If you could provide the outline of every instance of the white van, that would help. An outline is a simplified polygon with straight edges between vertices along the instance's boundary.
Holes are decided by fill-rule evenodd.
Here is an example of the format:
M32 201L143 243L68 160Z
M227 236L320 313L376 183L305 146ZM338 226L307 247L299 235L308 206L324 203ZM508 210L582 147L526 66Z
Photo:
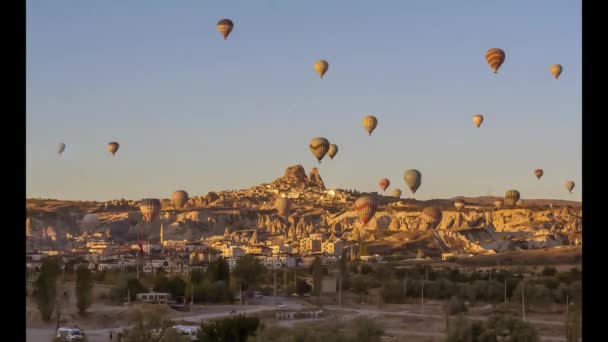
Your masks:
M76 341L80 340L84 338L84 334L80 329L76 328L60 327L57 331L56 337L58 338L63 337L65 340L70 341Z
M181 336L188 336L192 342L197 340L197 336L196 335L199 328L198 326L192 326L176 325L172 327L172 328L176 330L180 333Z

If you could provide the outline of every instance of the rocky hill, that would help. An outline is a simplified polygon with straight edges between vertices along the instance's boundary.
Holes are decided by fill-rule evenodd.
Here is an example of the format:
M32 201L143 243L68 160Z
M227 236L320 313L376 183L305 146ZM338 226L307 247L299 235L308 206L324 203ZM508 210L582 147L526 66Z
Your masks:
M158 240L162 224L165 239L196 240L224 234L227 228L229 232L254 229L289 240L316 232L332 233L347 240L367 241L372 249L383 253L390 253L397 250L422 248L431 253L450 252L465 253L492 253L523 249L544 248L582 243L582 205L576 202L545 200L524 200L522 207L499 209L493 207L494 197L465 198L465 208L455 209L454 199L423 201L399 199L375 194L380 204L375 217L363 228L351 206L358 194L340 189L327 190L317 169L313 168L308 176L301 165L288 167L284 175L270 183L261 184L252 188L234 191L210 192L205 196L192 196L185 209L175 210L168 199L163 199L160 219L150 223L142 223L137 201L121 199L104 203L33 199L27 200L26 234L30 240L43 240L51 244L63 245L67 234L78 235L86 231L90 233L99 232L116 240L133 241L138 230L146 239ZM287 221L278 216L273 206L275 200L280 194L291 198L293 205ZM443 212L440 222L430 222L421 210L428 205L440 206ZM92 227L81 220L88 213L95 213L100 223Z

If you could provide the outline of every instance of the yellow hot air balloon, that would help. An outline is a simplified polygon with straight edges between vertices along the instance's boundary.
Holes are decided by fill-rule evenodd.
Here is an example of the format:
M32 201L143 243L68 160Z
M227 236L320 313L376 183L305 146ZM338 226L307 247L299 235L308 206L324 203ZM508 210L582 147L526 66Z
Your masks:
M479 114L477 114L473 116L473 121L474 125L475 125L479 128L482 123L484 119L483 115Z
M551 73L556 80L558 79L558 78L561 74L563 69L561 65L559 64L552 64L550 68Z
M119 144L116 142L111 142L107 144L107 149L113 156L117 152L119 148Z
M225 41L231 32L233 28L234 24L233 23L230 19L223 19L217 22L217 29L223 37Z
M485 57L487 62L494 72L496 74L498 70L504 62L505 58L505 54L503 50L498 48L492 48L486 51Z
M565 183L565 185L567 190L571 193L575 186L575 182L574 182L570 180Z
M377 126L377 122L378 122L376 117L372 115L368 115L363 118L362 122L363 128L367 131L370 136Z
M319 75L321 79L322 79L324 75L327 71L329 66L328 62L325 60L318 60L314 65L314 69Z
M328 150L327 154L330 158L331 159L335 158L334 157L338 152L338 146L335 144L330 144L329 150Z

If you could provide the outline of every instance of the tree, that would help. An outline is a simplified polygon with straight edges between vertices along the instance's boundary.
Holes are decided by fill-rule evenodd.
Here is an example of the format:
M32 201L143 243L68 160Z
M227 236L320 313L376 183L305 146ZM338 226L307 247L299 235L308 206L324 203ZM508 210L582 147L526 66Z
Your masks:
M168 291L172 296L177 297L184 296L185 294L186 282L182 279L179 277L173 277L168 281L167 288Z
M255 336L255 333L260 323L258 317L248 317L239 315L234 317L230 317L220 320L214 321L210 323L202 323L199 331L197 335L198 341L205 342L246 342L250 336Z
M162 272L157 272L157 273L154 280L153 290L157 292L168 292L169 290L169 280L164 271ZM159 268L160 271L163 268Z
M572 302L567 304L569 307L566 317L566 338L567 342L578 342L581 335L581 318L580 305L574 302Z
M218 281L223 281L227 284L231 283L230 282L230 273L229 266L226 260L221 256L220 258L214 261L210 262L206 271L205 272L204 278L208 280L210 284Z
M203 281L204 277L204 272L198 269L194 269L190 274L190 279L193 284L199 284Z
M189 337L182 336L174 329L171 327L175 324L172 321L160 319L156 314L142 314L137 318L135 326L129 329L125 330L118 336L117 340L123 342L184 342L189 341Z
M450 315L455 315L461 313L467 312L467 308L462 298L456 296L452 296L448 302L447 305L447 313Z
M77 302L76 304L80 314L84 314L87 309L89 308L92 303L92 293L93 283L92 272L88 268L84 267L79 267L76 273L76 292Z
M39 275L35 282L34 297L43 320L47 322L51 320L52 314L55 308L56 302L57 286L56 282L58 277L60 268L58 262L53 258L47 258L42 262Z
M237 282L242 283L242 289L245 290L249 288L255 288L263 277L266 269L253 255L247 254L238 260L235 267L233 271L233 275Z
M557 273L557 269L553 267L547 266L542 270L541 274L544 276L551 276L551 277L556 275Z
M323 274L323 270L321 260L319 257L315 257L311 267L311 271L313 278L313 294L314 296L318 296L321 294L321 290Z
M308 293L311 291L311 287L305 280L301 279L298 278L296 282L296 288L295 290L298 295L302 296L303 294Z
M532 325L517 318L512 314L494 314L486 322L478 321L471 321L460 314L457 318L455 324L450 324L446 341L449 342L494 342L498 340L517 342L540 342L538 334Z
M356 341L365 342L380 342L382 337L384 333L382 329L373 321L369 319L363 318L358 318L355 323L355 333Z

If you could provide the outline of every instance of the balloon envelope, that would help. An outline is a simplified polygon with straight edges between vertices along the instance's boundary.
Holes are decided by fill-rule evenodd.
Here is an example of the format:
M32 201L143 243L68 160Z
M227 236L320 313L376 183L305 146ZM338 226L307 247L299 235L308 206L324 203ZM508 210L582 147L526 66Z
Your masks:
M556 80L558 79L558 78L561 74L563 69L561 65L559 64L552 64L550 68L551 73Z
M381 180L380 178L379 184L380 188L384 191L390 186L390 181L386 178L382 178Z
M58 155L59 154L63 154L61 153L65 150L66 146L64 143L60 143L57 148Z
M402 194L402 191L400 189L396 188L395 188L392 193L392 196L396 198L400 198Z
M314 69L320 77L322 79L324 75L327 71L329 66L328 62L324 60L318 60L314 65Z
M284 217L288 216L291 206L290 200L286 197L278 197L275 202L275 207L277 210L280 216Z
M570 180L565 183L565 185L567 190L571 193L575 186L575 183L572 181Z
M421 183L421 174L418 170L414 169L412 169L405 171L404 176L404 178L405 182L414 195L419 187L420 187Z
M329 159L333 159L336 154L337 154L339 150L337 145L333 144L330 144L330 146L328 150L327 155L331 158Z
M533 171L535 172L534 173L537 178L538 179L539 179L543 176L544 172L542 169L537 169Z
M378 121L376 117L372 115L368 115L363 118L362 123L363 128L367 131L370 136L377 126Z
M311 140L309 144L309 148L313 155L318 159L319 163L320 163L323 158L328 151L329 149L330 144L328 140L324 138L320 137L316 137L312 139Z
M376 200L368 196L364 196L357 199L354 204L354 209L358 212L360 220L363 224L367 224L371 219L374 215L377 209L378 204L377 204Z
M143 216L143 220L146 222L151 222L155 220L158 216L160 214L161 204L159 199L142 199L139 204L140 210Z
M107 149L113 156L117 152L120 146L119 143L115 142L111 142L107 144Z
M514 206L520 198L520 194L519 191L515 190L508 190L505 194L505 199L504 201L506 205L510 206Z
M172 193L172 200L174 208L180 209L184 207L187 202L189 198L189 196L187 192L183 190L178 190Z
M498 70L504 62L506 56L503 50L498 48L493 48L486 51L485 57L487 62L494 72L496 74Z
M217 29L223 37L225 41L231 32L234 26L233 22L229 19L223 19L217 22Z
M473 122L475 126L480 127L484 119L483 115L479 114L477 114L473 116Z

